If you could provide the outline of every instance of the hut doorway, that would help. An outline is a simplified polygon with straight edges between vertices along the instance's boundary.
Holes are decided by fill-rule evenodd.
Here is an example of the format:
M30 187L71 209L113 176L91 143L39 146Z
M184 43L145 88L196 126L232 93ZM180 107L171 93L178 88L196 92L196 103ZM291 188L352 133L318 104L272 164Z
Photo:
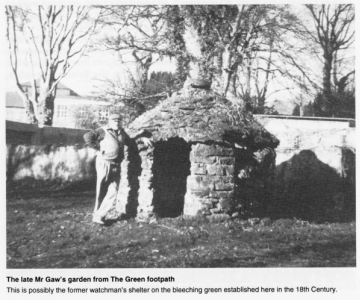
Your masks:
M157 142L154 146L154 157L152 170L153 174L154 202L154 212L160 217L177 217L183 213L184 199L186 192L186 186L187 178L190 174L190 157L191 145L181 138L171 138L170 140Z

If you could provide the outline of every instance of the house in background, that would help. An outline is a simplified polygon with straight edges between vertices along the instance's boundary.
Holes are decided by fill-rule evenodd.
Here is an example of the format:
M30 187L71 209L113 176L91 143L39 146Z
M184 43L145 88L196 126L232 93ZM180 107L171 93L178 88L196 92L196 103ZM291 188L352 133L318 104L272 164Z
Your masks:
M111 105L109 102L90 97L84 97L80 96L75 92L61 83L59 83L57 89L57 91L54 106L53 127L80 128L82 119L86 119L89 109L96 115L99 121L106 121L109 114ZM19 95L15 92L6 92L6 120L11 121L26 123L28 122L23 101ZM30 82L27 82L21 85L27 93L31 94L32 87ZM38 87L38 82L36 84Z

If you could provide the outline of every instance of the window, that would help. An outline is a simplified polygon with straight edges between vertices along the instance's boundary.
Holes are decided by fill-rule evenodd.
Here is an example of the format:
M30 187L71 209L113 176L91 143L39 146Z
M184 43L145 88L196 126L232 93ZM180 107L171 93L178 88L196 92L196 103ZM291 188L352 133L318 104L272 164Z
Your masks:
M57 110L57 117L60 118L66 118L67 116L67 110L68 112L67 106L63 105L58 105Z
M81 118L85 118L88 113L88 110L85 106L85 108L83 107L79 109L79 117Z
M98 112L99 116L99 121L106 121L109 115L109 108L100 108Z

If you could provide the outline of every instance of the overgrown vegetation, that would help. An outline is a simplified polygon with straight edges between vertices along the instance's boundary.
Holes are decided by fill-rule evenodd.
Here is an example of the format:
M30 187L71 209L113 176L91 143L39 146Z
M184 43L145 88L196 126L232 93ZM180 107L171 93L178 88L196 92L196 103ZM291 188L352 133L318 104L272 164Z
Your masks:
M154 108L160 101L165 99L172 94L172 92L178 88L176 84L176 78L174 74L167 72L151 72L150 79L143 83L136 82L135 78L132 74L128 74L128 82L118 79L117 81L109 80L103 80L104 87L95 93L95 98L109 101L107 105L81 105L73 107L71 111L71 118L75 120L75 128L88 129L94 129L107 124L107 116L112 113L116 113L122 115L122 122L123 126L127 126L139 116L145 112Z
M170 219L160 219L149 224L137 222L133 219L120 221L109 226L100 226L91 222L94 196L94 191L82 192L71 187L59 188L48 187L47 191L30 193L24 186L16 189L8 186L7 207L7 268L105 268L202 267L355 267L356 259L355 222L314 224L295 219L263 220L255 219L244 220L234 219L208 219L200 217L186 219L181 217Z
M314 116L327 117L350 118L355 118L355 89L350 89L350 90L339 92L334 92L330 95L328 95L328 99L326 99L323 93L318 93L314 99L314 100L303 106L303 116ZM292 115L296 116L300 116L300 106L296 105L293 111Z

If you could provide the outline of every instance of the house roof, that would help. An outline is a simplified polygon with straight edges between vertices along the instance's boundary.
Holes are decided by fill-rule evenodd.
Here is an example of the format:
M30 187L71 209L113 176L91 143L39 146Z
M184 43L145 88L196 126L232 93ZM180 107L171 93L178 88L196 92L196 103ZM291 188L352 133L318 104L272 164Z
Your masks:
M59 82L57 86L57 89L63 89L71 91L75 94L76 94L75 92L60 82ZM28 82L23 83L20 85L28 87L32 87L32 83L30 81ZM39 79L38 79L34 82L36 82L36 87L39 87L40 83Z
M78 94L71 89L66 86L60 82L57 85L57 90L65 90L69 91L69 96L80 97ZM30 82L31 81L20 84L24 87L32 88L32 83ZM36 87L39 87L40 85L40 80L38 79L35 81Z
M22 99L18 94L17 92L6 92L6 107L19 108L24 108L23 100ZM67 98L72 98L76 99L83 98L76 93L72 90L60 82L57 87L57 89L64 90L68 90L70 94L65 97ZM27 82L20 84L24 87L32 87L31 82ZM39 84L39 80L36 80L36 85L38 88Z
M194 85L189 84L180 91L174 94L169 98L161 102L158 106L151 110L146 112L131 123L128 129L130 136L140 130L144 130L150 132L155 141L164 140L175 137L180 137L184 139L188 142L219 142L236 143L241 146L255 149L259 149L270 146L274 148L279 144L279 140L265 129L261 124L256 121L250 112L247 112L241 104L236 104L226 99L212 90L197 87L193 87Z

